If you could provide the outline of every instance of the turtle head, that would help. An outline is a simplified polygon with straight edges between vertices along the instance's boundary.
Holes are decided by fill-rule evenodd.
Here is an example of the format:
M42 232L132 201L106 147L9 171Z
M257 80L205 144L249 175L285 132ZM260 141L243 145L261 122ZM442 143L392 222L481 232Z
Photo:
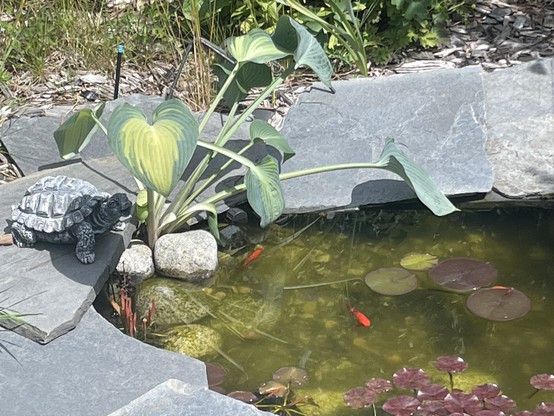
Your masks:
M119 219L122 216L128 216L130 213L132 205L131 201L127 198L126 194L122 193L116 193L107 199L103 206L104 213L111 218L115 220Z

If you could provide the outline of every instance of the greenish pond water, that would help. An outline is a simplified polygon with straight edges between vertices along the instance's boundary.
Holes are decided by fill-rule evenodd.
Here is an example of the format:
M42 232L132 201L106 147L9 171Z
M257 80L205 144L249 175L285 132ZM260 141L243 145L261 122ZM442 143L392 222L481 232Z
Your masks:
M302 406L306 415L344 416L373 414L369 409L352 410L343 403L342 395L350 388L363 385L371 376L391 379L394 372L403 367L419 367L427 371L433 382L448 385L448 376L434 369L433 362L439 355L460 355L468 364L468 369L454 376L455 387L468 391L474 385L487 382L497 383L504 393L516 401L519 409L532 409L540 401L554 401L554 392L543 391L528 399L533 390L528 379L536 373L554 373L554 213L546 210L520 209L484 212L463 212L440 218L423 211L375 210L336 215L332 217L294 216L265 230L250 229L247 234L253 242L240 253L222 252L214 286L206 290L214 316L204 318L197 323L214 327L223 335L222 352L236 364L221 355L204 360L219 363L227 371L222 386L227 392L235 390L256 391L261 384L271 379L274 371L283 366L303 366L309 374L309 382L294 389L296 394L310 396L320 407ZM471 313L465 305L468 295L441 291L430 280L426 271L418 272L419 289L401 296L384 296L371 291L362 280L367 274L382 267L398 267L403 256L413 252L433 254L441 260L453 257L470 257L490 262L499 273L493 285L512 286L526 294L532 301L531 310L521 318L505 322L488 321ZM350 304L371 318L371 327L360 326L347 308ZM254 261L244 267L240 264L257 242L265 248ZM345 283L301 289L286 289L292 286L309 285L346 279L360 279ZM242 310L239 324L235 310Z
M275 298L274 307L252 311L252 322L271 323L262 327L267 336L252 332L247 340L224 330L223 351L244 369L249 378L221 356L215 360L228 371L222 386L227 390L256 390L261 383L270 380L274 371L283 366L305 366L310 378L304 386L295 389L295 393L311 396L320 407L303 406L305 414L338 415L370 414L368 409L353 410L344 405L342 395L349 387L362 386L369 377L391 378L394 371L402 367L421 367L430 374L432 381L447 384L447 375L434 370L432 363L438 355L460 355L469 365L465 372L454 375L455 387L467 389L478 383L494 382L523 409L532 409L539 401L554 401L554 392L541 392L529 400L525 398L534 390L528 383L534 373L554 373L554 216L548 211L521 209L515 211L460 213L441 218L417 211L370 211L337 215L333 219L322 218L286 245L282 243L318 217L296 216L283 226L273 226L266 232L263 253L246 267L237 267L245 256L222 261L213 293L253 289L262 296ZM532 301L531 311L522 318L505 322L494 322L477 317L465 308L466 295L433 290L426 272L416 272L421 287L406 295L391 297L372 292L362 280L328 286L290 290L285 287L364 277L368 273L382 267L398 267L401 257L413 252L428 253L442 259L453 257L472 257L489 262L499 271L494 285L512 286L524 292ZM348 302L372 319L370 328L359 326L347 309Z

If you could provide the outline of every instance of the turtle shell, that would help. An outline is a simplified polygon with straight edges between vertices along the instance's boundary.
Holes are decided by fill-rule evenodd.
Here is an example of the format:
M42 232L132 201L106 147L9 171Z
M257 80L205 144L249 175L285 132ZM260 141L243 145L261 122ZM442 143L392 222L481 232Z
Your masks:
M28 189L19 204L12 207L12 219L24 225L28 228L47 233L61 232L75 224L81 222L92 213L96 206L107 199L109 195L105 193L101 193L91 184L85 180L64 176L48 176L41 179Z

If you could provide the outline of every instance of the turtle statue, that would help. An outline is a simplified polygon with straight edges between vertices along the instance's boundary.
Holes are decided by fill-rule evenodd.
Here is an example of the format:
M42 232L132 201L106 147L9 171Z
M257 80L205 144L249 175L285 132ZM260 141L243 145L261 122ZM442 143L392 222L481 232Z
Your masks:
M106 193L100 192L91 184L85 180L64 176L48 176L41 179L27 190L19 205L12 206L12 220L11 231L14 242L18 247L33 247L36 242L40 241L59 244L76 244L75 254L78 260L85 264L93 263L95 259L94 249L95 243L95 234L102 234L117 224L121 216L126 216L130 214L132 204L124 193L117 193L112 196Z

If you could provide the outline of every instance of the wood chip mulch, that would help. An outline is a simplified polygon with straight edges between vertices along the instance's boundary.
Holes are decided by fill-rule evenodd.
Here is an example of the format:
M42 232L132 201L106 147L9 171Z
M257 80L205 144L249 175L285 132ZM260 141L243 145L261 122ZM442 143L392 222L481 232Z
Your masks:
M554 0L505 0L482 0L475 2L475 7L464 19L456 15L447 28L448 35L443 44L438 47L423 50L419 48L408 49L395 55L389 64L369 67L371 78L399 73L419 72L441 68L452 68L470 65L480 65L487 70L507 67L543 57L554 56ZM15 74L7 85L0 82L0 127L5 120L13 117L46 115L53 107L61 105L82 106L98 100L109 100L113 98L114 83L111 75L82 71L71 77L61 69L40 82L27 73ZM123 64L119 95L126 95L135 93L166 96L179 62L159 62L144 69L127 64ZM276 125L280 124L288 109L295 101L298 94L308 88L313 79L305 75L284 84L277 92L276 103L268 101L261 106L272 109L271 122ZM7 154L0 140L0 185L22 176L20 171ZM190 81L182 80L173 95L187 101L186 91L191 89ZM355 73L338 74L337 79L344 79L355 75Z

